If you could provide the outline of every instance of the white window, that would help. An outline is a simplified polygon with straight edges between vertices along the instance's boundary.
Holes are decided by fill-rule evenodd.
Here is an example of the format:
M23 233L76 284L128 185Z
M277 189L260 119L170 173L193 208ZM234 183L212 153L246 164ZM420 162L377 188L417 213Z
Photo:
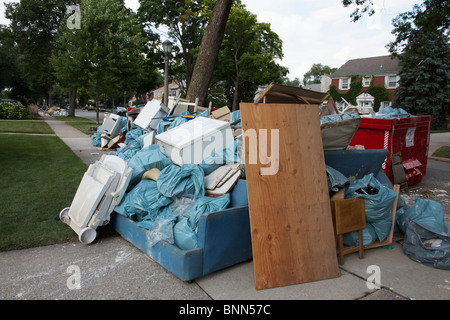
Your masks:
M385 84L386 88L397 88L399 85L399 81L400 77L395 75L387 76L385 78Z
M363 83L363 87L369 87L371 82L371 78L370 76L368 77L363 77L362 81Z
M340 88L338 89L342 90L346 90L350 89L351 79L352 78L341 78L339 84L340 84Z

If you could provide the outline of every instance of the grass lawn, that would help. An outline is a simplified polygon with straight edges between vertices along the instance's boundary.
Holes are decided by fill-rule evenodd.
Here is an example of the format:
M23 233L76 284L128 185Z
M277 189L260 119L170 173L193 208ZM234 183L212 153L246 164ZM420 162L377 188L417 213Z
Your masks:
M80 117L58 116L53 117L59 120L63 121L84 133L88 135L93 135L96 131L96 129L94 131L90 129L92 128L97 128L99 125L96 124L96 122L85 118Z
M443 146L441 147L433 153L433 156L437 157L450 158L450 146Z
M33 121L35 120L0 120L0 132L24 133L32 133L49 134L53 134L53 131L45 121L39 120Z
M77 236L73 230L63 223L54 219L63 208L70 206L83 175L87 167L57 136L14 135L0 134L0 196L0 202L3 206L0 210L0 251L19 249L77 240Z

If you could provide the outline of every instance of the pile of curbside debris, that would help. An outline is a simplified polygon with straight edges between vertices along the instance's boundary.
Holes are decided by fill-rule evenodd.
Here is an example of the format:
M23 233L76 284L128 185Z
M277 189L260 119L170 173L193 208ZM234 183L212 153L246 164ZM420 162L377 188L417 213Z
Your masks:
M61 219L79 233L90 227L79 240L90 244L95 238L95 228L110 222L117 232L182 280L191 280L255 257L252 249L253 227L249 218L252 205L246 192L252 181L247 180L246 167L253 165L248 158L253 140L242 129L241 111L232 112L226 107L215 109L180 103L170 109L157 100L151 100L138 112L134 111L126 117L109 114L93 136L93 145L112 150L109 156L88 169L71 206L61 211ZM359 197L364 199L364 225L361 238L357 230L345 233L343 241L346 246L369 248L392 243L392 233L399 231L405 234L404 252L414 260L440 268L450 269L450 242L442 206L431 200L415 199L414 206L408 206L393 188L398 183L386 174L386 165L390 168L390 150L382 148L355 147L354 141L363 119L357 110L340 114L326 99L328 95L299 88L271 84L254 103L256 104L291 104L294 109L298 103L318 109L318 123L312 123L320 128L325 167L322 173L329 185L325 197L329 201L328 210L334 210L337 201ZM260 199L270 207L271 197ZM439 258L433 253L437 250L444 251ZM81 202L82 197L91 199L88 204ZM259 160L267 165L271 157ZM280 171L285 170L284 163L279 163ZM252 123L252 119L245 119L245 123ZM244 147L245 139L249 143Z

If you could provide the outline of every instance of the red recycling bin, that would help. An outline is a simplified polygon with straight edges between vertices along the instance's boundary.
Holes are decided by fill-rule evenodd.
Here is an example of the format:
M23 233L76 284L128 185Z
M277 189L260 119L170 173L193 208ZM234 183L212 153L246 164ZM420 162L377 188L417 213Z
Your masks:
M386 149L389 151L382 168L393 184L394 182L391 164L391 156L397 153L401 154L403 166L405 170L408 185L411 186L419 183L425 175L426 171L430 138L430 130L433 118L432 116L416 116L414 117L391 119L362 118L362 121L349 146L350 150L354 148L358 145L364 146L364 149Z

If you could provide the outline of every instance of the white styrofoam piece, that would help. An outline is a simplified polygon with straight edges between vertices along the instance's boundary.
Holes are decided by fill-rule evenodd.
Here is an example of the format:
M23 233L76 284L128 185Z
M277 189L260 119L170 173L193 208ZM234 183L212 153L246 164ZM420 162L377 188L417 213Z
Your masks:
M227 165L224 165L215 170L204 178L204 184L206 189L214 189L222 180L229 172L231 169L231 167Z
M239 169L238 171L234 173L234 175L230 178L222 185L212 190L207 190L207 194L218 195L220 195L228 193L234 186L241 176L241 173Z
M153 144L154 142L155 135L155 131L151 130L143 139L143 148L145 148Z
M175 164L180 165L184 163L191 163L198 164L208 157L234 144L234 139L232 130L228 122L202 117L198 117L179 126L160 134L155 137L160 147L161 152L170 158Z
M145 130L150 129L156 130L159 123L164 117L168 115L169 109L158 100L154 99L148 102L141 110L139 114L136 118L133 123L138 126Z

